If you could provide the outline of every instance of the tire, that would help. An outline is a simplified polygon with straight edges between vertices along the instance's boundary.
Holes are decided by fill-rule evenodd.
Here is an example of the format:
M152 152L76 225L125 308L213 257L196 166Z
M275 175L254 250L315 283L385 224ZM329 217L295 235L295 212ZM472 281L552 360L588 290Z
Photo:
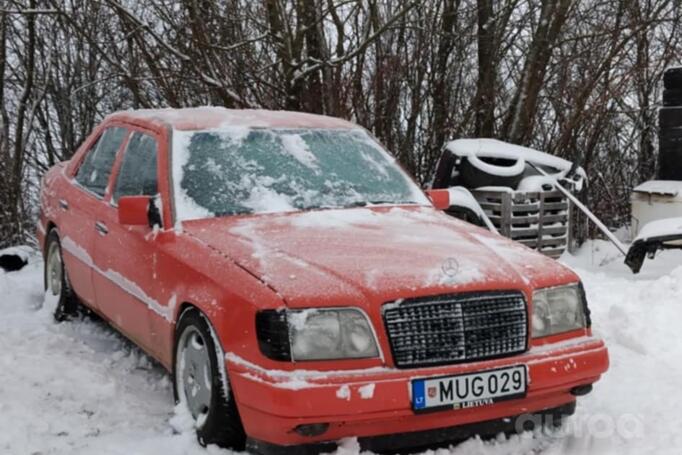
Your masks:
M664 140L660 141L659 150L659 154L661 156L670 154L674 155L678 155L682 153L682 141L678 140Z
M220 368L218 352L222 353L222 347L216 347L214 333L206 317L197 310L191 309L183 312L177 325L174 350L173 377L173 387L176 404L184 403L194 419L198 440L201 445L215 444L221 447L244 451L246 437L226 371ZM195 373L203 371L202 377L210 378L210 388L195 379ZM191 387L194 393L187 394Z
M659 130L659 139L661 142L668 141L678 142L682 140L682 127L678 127L676 128L665 128Z
M659 131L659 147L658 170L657 178L663 180L682 180L682 128L666 128Z
M659 109L659 126L661 130L672 128L677 128L682 127L682 107L666 107Z
M659 166L658 179L663 180L682 180L682 147L676 151L661 151L659 155Z
M664 85L665 89L682 89L682 67L675 68L670 68L665 71L663 77Z
M56 321L60 322L79 315L80 304L71 286L66 269L63 262L62 250L58 232L56 229L51 229L47 236L44 257L44 287L46 292L50 292L54 296L59 296L56 307L54 311L54 317Z
M484 186L504 186L516 189L523 175L526 166L519 162L521 158L516 160L486 157L468 157L462 159L459 169L459 173L457 184L469 188L476 188ZM494 168L498 172L491 172Z
M663 106L682 106L682 87L677 89L665 89L663 92Z

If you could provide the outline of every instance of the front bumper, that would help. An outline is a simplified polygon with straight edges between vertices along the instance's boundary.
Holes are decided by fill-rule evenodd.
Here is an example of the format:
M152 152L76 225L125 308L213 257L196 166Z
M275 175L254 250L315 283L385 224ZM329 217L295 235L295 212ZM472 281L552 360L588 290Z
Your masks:
M464 441L474 436L485 438L493 437L501 433L508 434L513 434L521 430L532 430L536 425L555 426L560 425L564 418L574 413L576 405L575 400L565 405L535 413L518 416L519 418L503 418L489 421L477 422L445 428L438 428L430 430L358 438L358 444L361 450L376 453L393 453L405 448L416 451L446 447L455 443ZM251 439L247 440L247 451L262 455L316 455L322 453L332 453L340 445L336 442L321 442L292 446L282 446Z
M242 421L249 439L265 445L291 446L337 440L352 436L366 438L393 434L421 432L501 419L571 405L575 400L572 389L596 382L608 367L608 353L603 341L590 337L583 337L543 348L534 348L523 354L508 358L439 367L405 370L378 368L363 370L331 372L300 371L289 373L267 371L233 356L228 358L227 365ZM410 382L413 378L461 374L513 365L526 365L528 373L528 389L526 398L504 401L488 406L415 415L411 407ZM294 430L298 426L321 423L330 424L325 432L316 436L303 436Z

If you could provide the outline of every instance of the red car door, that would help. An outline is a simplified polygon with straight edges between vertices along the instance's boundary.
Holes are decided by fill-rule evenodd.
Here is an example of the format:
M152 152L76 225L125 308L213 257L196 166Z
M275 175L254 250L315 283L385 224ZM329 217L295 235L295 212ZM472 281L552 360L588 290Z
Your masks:
M125 226L118 223L117 201L122 196L144 195L155 196L158 192L158 141L154 132L135 130L131 134L117 165L111 192L107 197L108 203L105 209L100 211L96 220L98 228L98 238L95 244L94 262L99 273L94 274L93 279L99 309L110 321L135 342L149 351L154 352L150 321L150 311L160 311L159 293L155 286L157 259L157 249L156 236L148 226Z
M68 186L61 194L58 202L60 214L58 226L64 255L64 259L70 282L77 295L96 310L97 306L93 283L93 255L96 236L94 216L105 205L104 198L117 153L126 139L127 129L115 126L103 129L86 152L74 175L73 184Z

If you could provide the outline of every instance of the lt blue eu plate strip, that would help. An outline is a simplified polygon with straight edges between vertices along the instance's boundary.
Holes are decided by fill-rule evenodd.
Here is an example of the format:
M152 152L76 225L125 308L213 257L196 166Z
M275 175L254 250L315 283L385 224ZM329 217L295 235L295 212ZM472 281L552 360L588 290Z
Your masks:
M413 405L414 409L423 409L426 407L425 392L425 380L416 380L418 381L413 381L412 386Z

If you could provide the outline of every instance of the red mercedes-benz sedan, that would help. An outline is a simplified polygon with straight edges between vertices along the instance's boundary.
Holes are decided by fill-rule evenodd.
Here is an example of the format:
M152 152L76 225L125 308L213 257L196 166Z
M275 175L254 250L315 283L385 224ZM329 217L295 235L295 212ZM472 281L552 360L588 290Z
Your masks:
M327 450L343 437L358 437L362 446L374 450L432 445L473 435L525 429L535 416L559 417L573 413L576 401L609 368L605 343L592 336L587 301L578 277L564 266L500 236L448 216L433 206L447 207L447 193L425 195L366 130L344 120L300 113L199 108L120 112L107 117L69 161L53 167L43 179L38 235L45 257L46 301L54 301L57 320L70 316L84 305L122 332L172 373L176 400L194 419L199 441L262 452Z

